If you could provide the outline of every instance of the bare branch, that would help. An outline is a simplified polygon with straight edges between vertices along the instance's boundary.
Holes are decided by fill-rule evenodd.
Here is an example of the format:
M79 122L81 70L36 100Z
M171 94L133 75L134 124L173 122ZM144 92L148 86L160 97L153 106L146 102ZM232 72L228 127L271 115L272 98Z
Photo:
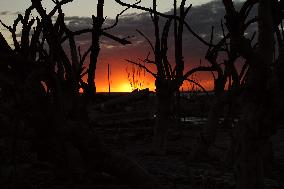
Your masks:
M125 3L120 0L114 0L118 3L123 6L129 7L137 9L146 11L156 15L161 16L165 18L172 19L176 19L182 22L186 27L192 35L202 42L204 44L208 46L210 44L207 42L195 32L192 29L186 21L181 19L180 17L173 15L169 15L155 11L153 9L140 6L131 4Z
M223 37L224 39L225 37L226 36L224 26L222 18L221 21L221 25ZM229 49L226 38L224 42L226 53L227 51L227 55L229 55Z
M16 32L17 26L18 24L23 18L21 14L19 14L17 18L14 20L13 27L7 25L2 22L2 20L0 20L0 22L3 26L4 27L11 33L14 45L16 51L18 51L20 48L19 42L17 41Z
M103 31L108 30L113 28L118 24L119 18L123 13L129 9L131 8L129 7L127 7L127 8L123 10L118 14L116 15L115 22L114 24L108 27L102 29ZM137 4L141 3L141 0L137 1L139 2L134 3L134 5L139 5Z
M22 20L21 21L23 26L22 27L21 44L21 50L28 50L29 46L30 38L30 34L31 28L35 21L35 20L33 17L29 22L29 19L33 8L32 6L27 9L26 8L25 14ZM27 53L26 51L25 53Z
M123 45L132 44L132 43L124 38L119 38L108 33L104 31L102 31L102 35L104 35L104 36L109 38ZM83 30L79 30L71 33L73 34L71 35L75 35L74 36L83 34L87 33L91 33L92 31L92 29L81 29ZM65 42L68 38L68 36L64 36L61 40L61 43Z
M190 6L185 10L184 15L186 16L191 8L192 6L192 4L190 4Z
M80 75L80 78L82 78L88 73L89 69L88 69Z
M1 43L0 48L0 52L9 53L13 52L12 51L11 47L9 46L6 40L0 31L0 45Z
M196 85L200 88L202 89L202 91L206 93L208 97L209 93L208 92L202 85L195 81L191 79L187 79L185 80Z
M166 75L168 78L172 78L172 69L170 64L168 60L167 54L168 50L168 43L167 43L169 31L171 24L172 19L168 19L166 23L163 30L161 42L161 58L162 58L165 71Z
M139 63L126 59L125 60L130 63L131 63L140 67L146 70L146 72L150 73L152 76L156 78L157 76L157 74L156 74L151 71L145 66Z
M246 74L247 71L249 67L249 64L247 60L244 65L242 67L241 71L239 75L240 80L242 80Z
M185 26L191 34L199 40L199 41L208 46L209 45L211 44L206 41L195 32L193 30L186 21L185 23L184 21Z
M143 60L139 58L137 59L140 60L141 62L148 63L156 65L155 61L149 59L150 53L150 51L147 55L147 57Z
M260 0L248 0L246 1L245 1L239 12L240 12L240 15L244 17L242 19L243 23L247 17L248 17L249 13L254 5Z
M190 70L185 74L184 73L183 80L185 80L193 74L197 72L202 72L213 71L217 71L216 68L212 67L199 66L199 67L194 68Z
M127 38L120 38L110 34L106 32L102 31L102 35L104 35L104 36L109 38L123 45L133 44L129 41L125 39Z
M54 1L54 0L53 1L56 5L53 9L48 15L48 16L52 17L61 6L68 3L72 2L74 0L63 0L59 2L58 0Z
M86 52L85 52L80 60L80 65L83 65L84 62L89 53L91 52L92 46L90 46Z
M10 31L13 30L12 27L7 25L0 19L0 22L2 26L6 28L6 29Z
M150 46L153 52L154 54L155 52L155 51L154 47L149 38L140 31L141 30L136 29L137 32L146 39Z
M257 17L255 17L251 19L244 24L244 29L243 30L247 29L248 27L249 26L254 23L258 22L259 20L259 18Z

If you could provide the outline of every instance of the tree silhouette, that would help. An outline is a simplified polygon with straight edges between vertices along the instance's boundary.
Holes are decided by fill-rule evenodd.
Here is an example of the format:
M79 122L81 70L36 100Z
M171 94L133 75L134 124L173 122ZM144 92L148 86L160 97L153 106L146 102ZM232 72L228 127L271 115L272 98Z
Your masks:
M114 152L107 148L90 129L86 109L86 104L82 103L82 98L79 94L79 87L86 87L82 80L83 64L90 51L94 65L96 62L96 58L99 52L98 39L99 35L104 35L123 44L130 44L127 40L118 38L107 33L101 29L100 25L92 29L85 29L78 31L73 31L69 30L64 21L64 14L62 11L61 6L72 1L70 0L54 1L55 5L51 12L47 13L40 1L35 0L31 0L32 4L26 11L24 15L19 14L12 27L8 26L1 22L11 33L13 37L14 48L11 48L0 32L0 54L1 60L0 64L1 112L2 114L2 107L5 111L4 114L15 119L15 125L22 125L26 128L34 131L33 137L26 139L23 135L17 128L17 126L13 127L15 131L13 137L15 146L23 138L30 141L33 145L37 155L37 161L52 163L57 174L62 173L70 178L78 177L86 172L86 168L100 172L104 171L120 178L135 188L160 188L159 184L141 167L137 163L123 155ZM78 52L77 46L74 37L86 32L95 32L93 39L92 47L81 56ZM16 35L17 24L22 23L21 38L19 42ZM68 57L66 50L62 44L68 39L71 57ZM35 18L31 17L31 11L36 11L39 16ZM16 161L16 150L13 151L12 159ZM98 6L101 10L103 6L103 1L99 1ZM54 23L52 19L56 12L59 13ZM85 165L83 167L81 159ZM15 166L18 162L13 162ZM116 22L113 27L118 24Z
M100 44L99 40L101 35L102 26L104 22L104 13L103 15L104 0L98 0L97 9L97 16L92 16L93 23L92 36L92 42L90 58L90 62L88 72L88 87L87 92L90 98L93 98L96 91L95 82L94 84L96 66L98 57L100 50Z
M144 85L144 80L143 80L145 76L145 70L142 68L138 66L133 65L129 68L130 67L126 67L127 78L131 87L132 91L136 90L140 90L143 89Z
M230 39L231 47L238 53L248 61L249 69L244 88L241 97L241 116L237 128L237 145L235 150L238 151L236 159L237 188L264 188L264 176L265 172L264 167L266 162L263 154L269 144L269 138L271 135L271 126L263 121L263 117L266 113L266 108L267 104L266 99L267 83L269 80L269 67L271 67L273 62L274 30L272 12L272 1L267 1L259 0L258 11L258 45L255 50L250 44L250 40L245 37L243 31L245 24L246 9L242 9L238 12L234 7L233 2L229 0L225 0L223 1L226 11L226 25L230 35ZM258 1L246 1L242 7L251 7Z
M249 65L247 61L242 65L240 65L240 60L241 55L234 48L233 43L230 43L230 33L225 33L224 25L221 19L221 26L223 34L223 38L218 41L215 46L213 43L214 33L214 27L212 27L211 40L210 45L207 52L205 56L206 60L215 68L217 77L212 71L212 73L214 80L214 98L211 103L207 118L207 122L205 127L200 136L200 140L193 154L192 159L198 159L203 157L201 156L206 156L209 148L215 141L219 124L219 120L222 115L224 111L225 106L232 106L229 109L229 114L232 114L233 109L238 106L238 99L245 84L245 79L247 76ZM244 34L248 27L253 23L257 22L257 18L252 18L245 22L240 32ZM246 15L244 15L245 20L247 20L252 5L248 6L245 3L241 8L241 12L246 12ZM238 115L228 115L231 116L229 125L233 125L233 119ZM252 43L255 37L255 33L253 33L252 38L248 40L250 41L252 47L256 47ZM222 62L218 63L218 57ZM240 71L236 70L240 66ZM225 53L225 59L223 57ZM227 83L227 89L225 88Z
M156 11L156 1L153 1L153 9L125 3L119 0L115 0L121 5L147 11L151 13L155 29L155 45L151 45L154 50L155 60L153 61L145 60L156 64L157 69L157 73L152 73L149 69L142 65L132 61L132 63L139 65L145 69L156 78L156 94L158 98L158 116L156 128L156 134L159 129L161 133L156 135L156 146L163 149L170 116L172 106L170 102L174 92L177 92L182 81L196 71L216 71L218 76L215 80L216 103L213 104L212 112L209 114L208 129L209 143L213 142L216 131L218 116L222 108L222 102L219 101L222 97L227 77L229 79L230 88L235 90L232 96L240 105L240 119L237 125L236 132L236 141L235 152L236 160L237 188L264 188L264 175L267 164L266 154L270 147L270 143L269 139L272 134L273 129L270 125L273 116L276 120L280 120L267 112L268 109L278 116L277 111L283 108L282 101L278 97L278 106L271 98L277 94L283 94L280 82L282 67L280 61L282 61L282 34L279 30L279 26L283 16L283 1L247 0L239 11L236 10L231 0L223 0L226 11L226 25L229 33L216 46L201 39L197 34L192 31L184 20L184 16L188 9L184 11L183 6L186 1L182 1L179 16L175 15L176 9L174 7L174 15L167 15ZM201 67L191 70L183 75L183 65L181 41L182 37L183 25L195 36L206 45L210 47L209 52L206 57L209 61L212 67ZM175 69L170 76L171 68L165 56L167 48L166 41L171 20L173 19L175 23ZM251 45L252 40L247 38L244 33L246 28L252 23L258 21L258 38L256 47ZM223 45L226 46L226 39L229 39L229 48L224 49L228 54L228 60L225 61L225 70L220 69L216 61L218 52ZM241 72L238 74L233 66L238 57L244 58L246 62ZM258 17L248 21L247 18L250 11L257 2L258 4ZM162 38L159 35L158 17L163 17L169 19L166 23L162 33ZM274 52L274 35L275 33L278 41L279 58L275 62L273 58ZM276 87L272 83L278 83ZM230 82L232 78L233 83ZM276 91L272 90L273 87Z
M46 162L52 165L57 176L66 175L69 179L78 178L89 170L108 173L119 178L134 188L161 188L160 184L155 181L148 173L133 160L106 147L90 127L84 97L91 103L95 97L96 88L94 83L96 66L100 50L100 37L105 36L124 45L131 44L127 39L114 36L105 31L118 25L119 16L127 9L134 8L150 12L155 32L153 43L142 31L138 31L149 43L152 50L154 61L147 56L143 64L128 60L153 75L155 79L157 102L157 116L154 132L153 142L155 151L163 155L166 151L167 132L173 123L174 107L180 88L184 81L194 82L189 78L199 71L212 72L214 81L214 89L215 95L208 114L207 124L201 135L201 140L195 155L199 156L207 153L209 147L214 143L217 133L218 123L225 105L232 104L233 111L238 113L239 120L234 129L234 139L232 143L231 150L235 160L234 164L238 189L264 189L264 178L269 172L272 155L270 138L275 132L278 124L283 124L282 111L284 107L283 99L284 91L283 81L284 67L284 30L282 25L284 5L282 0L246 0L240 9L236 9L232 0L223 0L226 13L225 20L228 33L226 34L222 23L223 38L214 45L214 32L213 28L210 42L206 41L193 31L185 20L191 6L185 8L186 0L182 0L179 9L175 0L173 13L168 15L157 11L157 1L153 0L153 8L146 8L138 5L139 1L134 4L128 4L118 0L116 2L127 8L120 13L112 26L103 29L104 17L104 0L97 0L97 16L92 16L93 24L92 28L88 28L77 31L70 30L66 24L62 6L73 0L54 0L54 8L49 12L43 7L41 1L31 0L32 5L23 14L19 14L11 27L1 21L2 25L11 32L13 45L9 45L4 36L0 33L0 100L1 128L0 139L7 137L12 138L9 160L15 172L21 163L17 154L19 144L26 140L31 143L37 156L35 164ZM183 35L185 29L207 46L208 50L205 57L210 65L197 67L185 72L183 53ZM90 47L82 55L75 36L90 32L92 39ZM174 49L174 60L171 64L168 58L168 43L171 33L173 27ZM257 37L256 43L244 33L249 25L257 22L257 33L252 35ZM256 4L258 8L258 16L248 21L250 12ZM242 58L246 61L239 72L237 68L238 58ZM145 65L153 63L158 71L153 72ZM90 55L91 61L89 67L84 68L86 59ZM86 84L82 78L86 73L89 78ZM84 88L84 96L79 95L79 88ZM220 63L219 58L223 52L226 56ZM38 17L32 17L32 11L36 11ZM138 99L134 92L130 98ZM162 28L161 19L166 19ZM69 56L66 50L66 45L70 52ZM229 88L226 92L226 83ZM21 26L20 32L16 30ZM3 114L6 119L2 121Z
M154 150L158 153L162 154L166 152L166 144L168 131L173 122L173 115L175 94L178 94L180 86L193 74L200 71L214 71L215 67L208 67L202 66L194 68L184 73L183 42L183 38L184 26L196 37L202 42L210 46L210 43L206 42L193 31L185 21L186 16L190 10L191 6L185 8L186 0L181 1L179 8L179 16L177 12L177 1L174 1L174 13L171 15L164 14L157 11L157 4L155 0L153 0L153 9L142 7L135 4L131 5L118 0L115 1L123 6L130 7L150 12L155 32L155 45L153 45L149 38L140 31L138 31L149 43L153 52L155 60L149 60L148 56L145 60L146 63L153 63L157 69L157 73L154 73L142 64L134 61L128 60L127 61L143 68L152 75L155 79L157 102L157 112L156 123L154 129L154 136L153 140ZM174 63L170 63L168 59L168 38L172 22L174 22L174 40L175 56ZM160 18L166 18L167 20L162 30L160 29L159 22Z

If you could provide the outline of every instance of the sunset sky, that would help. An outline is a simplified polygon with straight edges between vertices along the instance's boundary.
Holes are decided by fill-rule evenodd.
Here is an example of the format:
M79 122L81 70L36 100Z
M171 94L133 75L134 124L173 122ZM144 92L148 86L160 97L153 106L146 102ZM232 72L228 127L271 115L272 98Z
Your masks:
M120 37L125 37L130 36L129 39L133 45L123 46L102 36L101 43L101 51L96 73L96 78L97 92L108 91L107 78L107 64L111 65L111 91L131 91L131 87L128 80L126 70L131 71L132 65L126 62L125 59L129 59L137 62L139 58L144 59L150 50L149 45L139 35L135 30L139 29L153 41L153 28L148 13L138 12L133 9L129 9L121 18L117 27L107 32ZM188 0L188 4L194 4L187 18L189 25L206 40L209 40L211 26L215 26L216 39L221 37L220 22L224 15L224 9L220 0L215 1L205 0ZM67 26L73 30L77 30L91 27L91 15L96 13L96 0L75 0L62 8L65 13ZM204 58L207 48L190 34L186 29L184 35L184 58L186 66L186 70L198 65L201 58L203 65L208 65ZM0 19L6 24L11 25L18 14L23 13L30 4L30 0L0 0ZM105 25L111 24L114 18L123 8L113 0L105 0L105 15L107 18ZM212 89L212 74L197 74L197 79L202 85L208 89ZM144 87L147 87L153 90L155 89L154 82L154 78L148 74L141 74L140 80ZM173 0L158 0L158 10L162 12L167 12L171 11ZM90 44L90 35L83 35L76 39L78 44L83 50L88 48ZM52 0L43 0L45 8L48 10L53 6ZM8 32L1 26L1 33L6 37L7 41L11 42L11 38ZM150 8L152 0L142 0L142 5ZM169 44L170 59L172 58L173 46ZM190 85L186 84L183 86L185 91ZM172 44L172 37L169 37L169 43ZM134 2L136 1L124 0L124 2ZM236 3L240 4L238 0Z

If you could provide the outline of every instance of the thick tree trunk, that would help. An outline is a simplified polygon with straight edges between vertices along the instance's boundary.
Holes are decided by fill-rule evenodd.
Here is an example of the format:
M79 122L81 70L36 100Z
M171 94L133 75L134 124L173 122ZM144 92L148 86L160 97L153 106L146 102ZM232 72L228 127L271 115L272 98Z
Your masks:
M267 162L265 159L266 150L264 149L270 147L271 126L266 119L266 115L270 113L267 109L268 102L272 101L266 93L270 93L268 87L269 71L272 65L274 46L274 41L272 13L272 1L264 0L259 0L258 15L258 47L256 52L248 42L248 40L237 30L240 26L238 22L239 21L243 22L233 6L232 0L223 0L227 14L226 18L227 22L227 27L231 35L231 45L246 59L250 66L247 75L245 86L242 92L241 101L241 116L237 126L235 155L236 159L236 169L237 189L264 189L264 169Z
M157 109L156 122L154 127L154 131L153 142L154 152L160 154L166 154L168 130L173 123L173 105L174 95L168 85L157 85L156 87Z
M250 68L245 88L243 93L242 100L243 107L241 112L242 114L238 125L237 138L238 138L236 156L237 189L264 189L264 168L266 163L265 158L265 151L264 147L270 145L271 126L267 124L264 118L267 113L267 101L271 101L267 98L266 91L267 93L268 75L268 67L272 66L273 54L273 44L274 40L273 31L272 10L271 1L263 0L259 0L259 20L258 24L259 32L259 48L256 54L250 57Z
M88 83L87 92L89 99L93 99L96 92L95 79L95 74L97 63L98 58L100 50L100 42L101 32L102 26L104 22L103 10L104 4L104 0L98 0L97 7L97 14L96 18L95 16L92 17L93 21L92 41L92 45L90 57L90 62L88 72L88 80L87 78Z
M261 120L265 116L263 108L253 103L250 103L244 106L243 115L238 126L237 137L238 139L236 151L236 167L237 189L259 189L264 188L264 173L267 156L267 150L271 143L269 137L268 125L262 123Z

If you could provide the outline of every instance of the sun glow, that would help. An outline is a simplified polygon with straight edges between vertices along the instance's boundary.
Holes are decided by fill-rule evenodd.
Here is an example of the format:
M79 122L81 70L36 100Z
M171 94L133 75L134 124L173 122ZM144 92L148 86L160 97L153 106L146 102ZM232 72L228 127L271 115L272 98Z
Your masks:
M123 84L119 84L117 87L117 90L115 91L120 92L131 92L132 90L131 85L128 83L121 83Z

